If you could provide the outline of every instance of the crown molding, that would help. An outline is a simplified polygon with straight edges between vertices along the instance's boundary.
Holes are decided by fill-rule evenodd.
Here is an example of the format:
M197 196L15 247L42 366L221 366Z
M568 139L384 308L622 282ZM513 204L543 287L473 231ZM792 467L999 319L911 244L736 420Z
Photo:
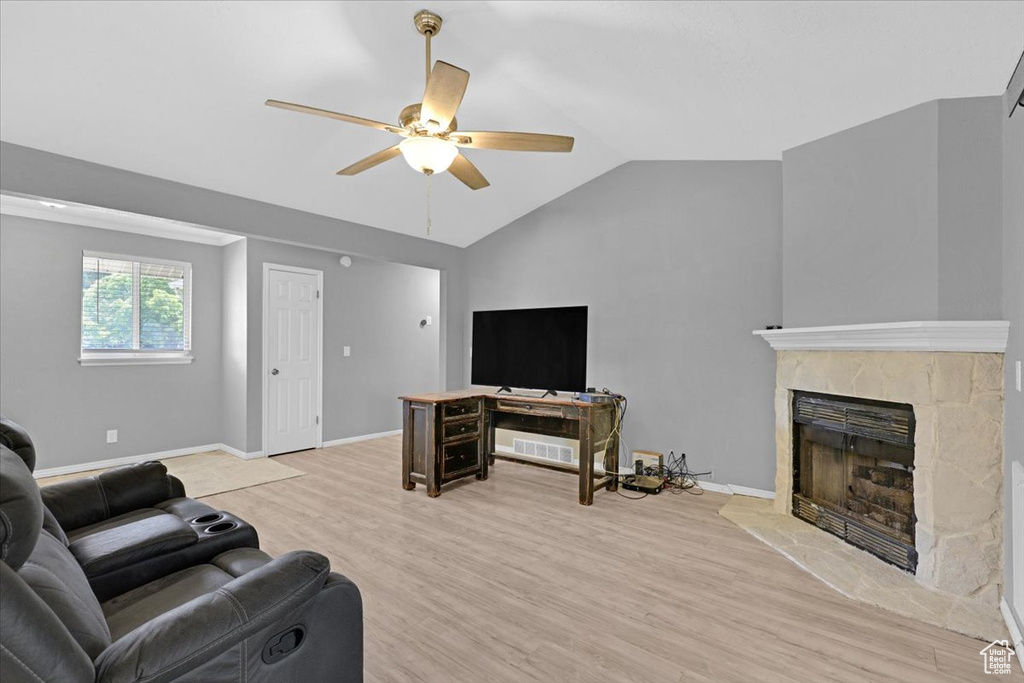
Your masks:
M217 246L222 246L245 238L243 236L189 223L89 205L3 193L0 197L0 214L17 216L61 223L137 234Z
M905 322L798 328L771 330L755 330L753 334L762 337L775 350L805 350L912 351L969 352L1002 353L1006 351L1009 326L1008 321L915 321Z

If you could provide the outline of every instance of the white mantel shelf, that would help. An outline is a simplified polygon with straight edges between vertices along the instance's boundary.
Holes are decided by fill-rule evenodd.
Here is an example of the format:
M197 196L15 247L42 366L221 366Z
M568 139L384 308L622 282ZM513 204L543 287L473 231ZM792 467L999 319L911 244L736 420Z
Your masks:
M774 350L818 350L827 351L846 350L869 351L920 351L1005 353L1010 323L1006 321L914 321L904 322L763 330L755 330L753 334L763 337Z

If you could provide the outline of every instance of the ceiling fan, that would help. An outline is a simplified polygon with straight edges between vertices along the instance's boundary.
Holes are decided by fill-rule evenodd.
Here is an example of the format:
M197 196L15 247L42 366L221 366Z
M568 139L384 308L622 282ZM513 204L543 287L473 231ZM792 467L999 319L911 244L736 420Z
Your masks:
M382 130L406 138L398 144L371 155L337 172L338 175L355 175L374 167L401 154L413 169L429 176L449 170L455 177L473 190L485 188L490 184L476 167L460 152L458 148L517 151L572 152L574 138L558 135L512 132L479 131L467 132L458 130L455 115L467 88L469 72L439 60L431 67L431 38L440 32L442 17L427 10L421 10L414 17L415 28L426 39L426 88L421 102L405 107L399 115L399 123L395 125L312 107L275 100L267 100L265 105L326 117Z

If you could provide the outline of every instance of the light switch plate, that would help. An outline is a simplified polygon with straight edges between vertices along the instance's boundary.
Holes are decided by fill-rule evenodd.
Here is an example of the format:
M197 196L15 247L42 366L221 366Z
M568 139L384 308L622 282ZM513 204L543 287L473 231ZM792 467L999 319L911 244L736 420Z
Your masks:
M343 346L343 357L350 357L351 355L351 350L350 346Z
M1015 364L1015 380L1016 390L1021 393L1022 390L1022 360L1017 360Z
M426 324L426 326L431 326L432 324L432 316L426 316L425 318Z

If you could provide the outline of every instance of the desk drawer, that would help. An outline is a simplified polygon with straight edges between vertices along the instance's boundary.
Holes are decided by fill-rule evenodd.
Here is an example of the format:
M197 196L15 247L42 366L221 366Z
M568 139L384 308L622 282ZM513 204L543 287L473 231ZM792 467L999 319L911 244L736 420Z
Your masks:
M443 440L448 441L457 438L466 436L479 434L479 417L456 421L446 422L443 427Z
M563 409L561 406L539 403L531 403L519 401L509 401L497 400L497 410L504 412L554 417L564 417Z
M442 479L447 479L462 472L479 468L479 439L470 439L457 443L443 446Z
M480 400L475 398L450 402L443 404L443 410L444 420L449 420L480 414Z

